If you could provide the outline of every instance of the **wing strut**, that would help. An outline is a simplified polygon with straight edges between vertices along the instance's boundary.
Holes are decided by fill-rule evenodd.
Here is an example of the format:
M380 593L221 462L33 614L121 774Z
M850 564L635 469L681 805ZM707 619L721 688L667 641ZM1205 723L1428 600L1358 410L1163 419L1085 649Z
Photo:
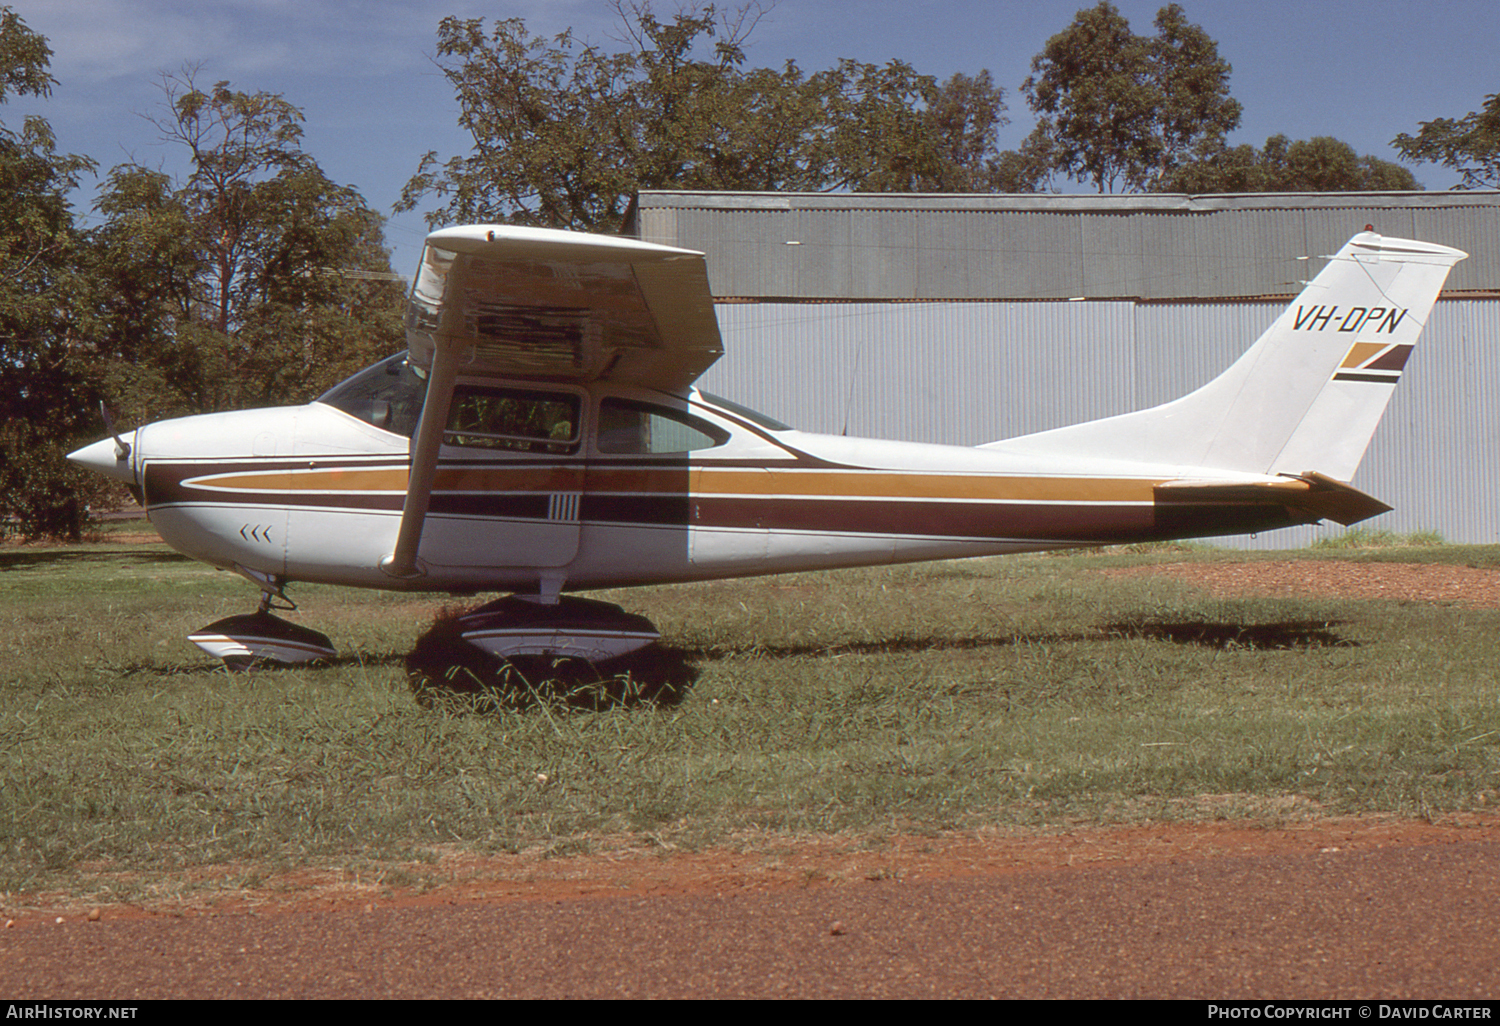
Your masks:
M380 569L389 576L406 579L422 576L426 571L418 562L418 552L436 473L437 463L448 416L457 370L456 341L443 341L434 345L425 398L412 450L407 489L395 551L380 561Z

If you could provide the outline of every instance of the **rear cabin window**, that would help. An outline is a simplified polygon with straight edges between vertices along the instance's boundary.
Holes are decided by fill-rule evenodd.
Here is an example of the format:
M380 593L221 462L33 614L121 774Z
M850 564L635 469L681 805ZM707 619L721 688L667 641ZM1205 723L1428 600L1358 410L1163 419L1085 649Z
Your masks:
M508 388L460 386L454 390L443 442L453 446L554 454L570 454L578 451L581 438L581 400L577 395Z
M684 412L639 401L606 397L601 403L597 446L600 452L611 454L661 454L680 453L716 447L728 441L728 434L716 426Z

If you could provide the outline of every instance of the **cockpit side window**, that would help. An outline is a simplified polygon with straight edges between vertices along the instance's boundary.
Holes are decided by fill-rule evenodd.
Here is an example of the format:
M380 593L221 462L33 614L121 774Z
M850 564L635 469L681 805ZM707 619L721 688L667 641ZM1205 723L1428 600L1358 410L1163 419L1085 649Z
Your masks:
M315 401L331 406L383 430L410 437L416 430L426 392L425 376L408 362L406 353L401 353L363 370L330 389Z
M454 391L443 442L450 445L557 454L577 452L581 441L581 398L575 394L500 387L459 385Z
M680 411L640 401L611 397L601 400L597 447L602 454L660 454L679 453L715 447L726 443L730 438L726 432L702 419Z

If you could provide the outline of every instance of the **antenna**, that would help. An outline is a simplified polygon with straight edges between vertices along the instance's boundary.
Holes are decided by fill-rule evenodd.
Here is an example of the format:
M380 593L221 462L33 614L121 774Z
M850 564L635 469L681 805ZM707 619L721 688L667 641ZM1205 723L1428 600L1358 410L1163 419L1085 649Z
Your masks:
M857 382L857 376L859 361L859 357L865 342L861 340L856 345L855 357L851 375L849 390L846 400L841 431L841 436L848 437L848 423L855 389Z

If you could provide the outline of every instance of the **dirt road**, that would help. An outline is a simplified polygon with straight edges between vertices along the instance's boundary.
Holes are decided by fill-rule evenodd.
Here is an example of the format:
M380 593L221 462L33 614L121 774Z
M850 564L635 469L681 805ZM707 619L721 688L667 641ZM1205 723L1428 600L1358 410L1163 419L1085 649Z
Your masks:
M843 850L831 839L758 855L713 851L671 860L644 853L556 859L528 874L518 862L467 867L464 882L422 894L336 886L168 912L117 908L20 911L0 934L0 994L7 998L850 997L1486 998L1495 995L1500 966L1493 925L1500 920L1500 820L1469 819L1441 825L1364 820L1276 829L1192 825L1026 837L901 838L878 850Z

